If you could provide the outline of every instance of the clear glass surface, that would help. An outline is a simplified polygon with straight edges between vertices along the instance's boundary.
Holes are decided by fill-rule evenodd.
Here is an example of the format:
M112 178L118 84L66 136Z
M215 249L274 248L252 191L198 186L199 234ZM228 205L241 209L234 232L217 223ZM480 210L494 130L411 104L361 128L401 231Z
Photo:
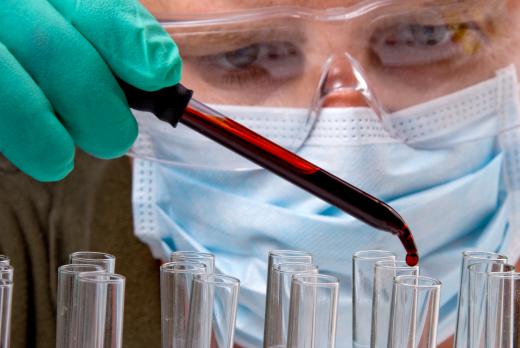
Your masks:
M234 336L240 283L238 279L229 276L218 274L199 274L194 277L193 281L188 332L188 340L186 348L232 348L234 344Z
M291 287L293 276L302 273L318 273L318 266L307 263L281 263L273 266L271 282L271 289L272 293L268 295L269 300L273 302L268 304L269 311L267 312L265 320L264 343L264 347L285 347L287 344L287 339L289 320L289 314L291 294Z
M406 275L396 277L394 281L394 286L390 325L389 336L389 348L436 348L438 318L439 316L439 306L441 283L437 280L432 278L421 276L412 276Z
M210 274L215 272L215 257L213 254L209 253L193 251L176 251L171 253L170 257L170 261L192 261L201 263L205 265L207 273Z
M293 276L291 291L291 297L288 338L286 347L295 348L331 348L335 347L338 303L339 289L339 280L334 276L312 273L302 273Z
M383 250L368 250L364 251L359 251L353 254L353 284L353 316L352 320L353 330L353 348L370 348L371 340L372 307L373 295L374 271L376 262L385 260L390 261L395 261L395 257L392 252Z
M11 316L12 303L14 274L14 269L10 264L10 258L4 255L0 255L0 347L4 347L8 348L10 344Z
M496 261L504 264L508 262L507 256L491 252L479 251L464 251L462 254L462 260L458 303L456 329L454 340L454 348L467 348L469 343L468 341L469 333L469 324L468 320L469 312L468 300L469 296L469 286L468 267L475 263L490 261Z
M9 257L5 255L0 255L0 265L2 265L9 266L11 262Z
M495 261L491 260L477 263L468 266L469 296L468 302L469 316L468 339L469 347L476 348L485 348L485 333L484 328L487 306L487 285L488 277L491 273L504 272L512 272L516 269L513 265L505 264L500 261Z
M392 301L394 278L397 276L406 275L419 276L419 266L409 267L405 261L384 260L376 262L375 266L373 292L372 321L371 348L388 348L388 341Z
M268 269L266 295L265 315L264 332L264 341L263 339L264 348L266 348L273 343L273 338L269 336L273 336L272 330L279 330L278 328L274 328L270 323L271 318L281 318L280 307L275 305L278 300L278 292L274 289L274 285L272 281L274 269L275 266L284 263L290 263L313 264L313 257L310 252L298 250L270 250L268 257Z
M0 263L0 279L2 279L12 281L14 280L14 268L11 266Z
M188 0L144 1L159 17L163 26L177 43L183 55L183 84L196 91L198 100L213 104L216 110L228 114L217 104L255 108L260 113L275 107L279 115L287 116L290 110L299 109L301 113L287 117L283 137L270 133L270 127L259 127L254 121L250 124L254 130L292 150L297 149L309 138L320 115L320 107L335 106L338 96L348 95L355 106L369 107L373 113L370 126L412 144L416 140L414 128L439 123L449 112L433 107L439 112L424 114L413 109L415 105L435 102L440 98L493 78L496 71L514 62L511 41L516 39L516 18L506 0L439 1L360 1L346 3L340 0L312 3L264 3L235 5L223 2L194 5ZM417 127L400 127L403 115ZM181 163L190 156L173 159L164 157L158 159ZM248 115L240 115L240 109L233 117L247 122ZM460 106L472 100L454 97ZM519 126L518 120L501 130ZM500 131L498 123L490 133ZM456 122L464 123L468 120L461 117ZM209 154L205 160L214 162Z
M76 281L78 274L86 272L94 272L101 273L105 270L99 265L78 264L68 264L58 268L57 304L56 333L56 348L64 348L75 347L77 344L77 338L76 330L78 310Z
M184 348L186 343L188 329L191 291L193 277L197 274L202 274L206 273L206 267L204 264L192 261L176 261L163 264L160 268L161 308L162 348Z
M10 345L11 323L11 317L13 289L13 282L9 280L4 279L0 279L0 347L4 348L8 348Z
M226 3L209 6L187 6L188 0L165 1L152 5L165 28L177 42L183 55L189 78L184 82L189 86L200 86L201 100L210 102L228 100L236 104L278 106L307 106L313 97L314 90L302 88L306 82L317 84L328 57L347 50L365 73L373 93L387 110L398 110L413 104L438 97L443 87L460 88L471 82L468 70L475 65L473 80L485 75L496 61L492 50L509 48L497 36L497 32L486 26L490 22L501 28L508 22L506 1L500 0L459 2L375 1L348 3L336 0L325 3L297 3L303 6L268 6L264 3L244 5L239 7ZM340 85L331 83L329 88L350 87L347 80ZM278 92L258 94L258 90L264 88ZM399 98L398 91L410 97ZM278 98L279 94L288 95L288 99ZM339 38L348 34L348 42Z
M488 280L487 308L486 325L486 348L515 348L520 347L520 274L508 272L506 273L489 273Z
M100 265L106 272L111 273L115 273L115 267L116 257L113 255L101 252L84 251L75 252L69 255L69 260L70 264L89 264Z
M78 340L78 348L122 348L122 342L124 303L125 278L120 275L106 272L104 273L81 273L77 276L78 298L78 322L77 326Z

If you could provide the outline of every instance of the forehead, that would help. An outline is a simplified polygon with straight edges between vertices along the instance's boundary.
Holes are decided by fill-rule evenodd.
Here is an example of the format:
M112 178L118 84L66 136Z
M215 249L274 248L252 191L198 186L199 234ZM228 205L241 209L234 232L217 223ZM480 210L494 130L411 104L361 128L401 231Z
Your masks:
M406 6L426 5L427 4L435 5L440 4L464 4L477 3L482 0L199 0L195 1L191 0L140 0L144 5L158 17L164 17L182 14L209 13L224 12L276 6L298 6L315 9L321 9L337 7L355 7L367 5L376 7L379 4Z

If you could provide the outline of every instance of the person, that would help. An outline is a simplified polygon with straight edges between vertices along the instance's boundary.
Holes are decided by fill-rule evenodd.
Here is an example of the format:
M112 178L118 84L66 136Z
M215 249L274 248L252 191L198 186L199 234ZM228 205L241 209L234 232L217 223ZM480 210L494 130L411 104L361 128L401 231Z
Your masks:
M436 1L432 0L366 1L326 0L234 1L142 0L160 23L135 1L30 0L22 2L10 1L0 4L0 70L0 150L3 155L0 185L0 252L11 256L16 270L12 346L53 346L56 270L72 251L91 249L118 255L117 272L127 276L124 341L129 347L160 344L158 261L167 259L170 251L186 249L214 252L218 270L242 279L236 341L243 347L260 347L267 252L272 249L304 249L313 253L322 271L339 275L342 285L337 347L351 347L350 307L351 255L356 250L382 248L403 254L397 238L368 226L182 126L175 129L148 114L136 112L132 116L114 75L143 90L156 90L180 82L194 90L196 98L392 205L409 222L421 255L421 271L443 281L439 338L445 340L453 333L460 254L463 250L476 249L506 253L514 261L518 259L516 191L518 187L518 85L517 81L519 4L511 0ZM131 145L131 162L123 156Z

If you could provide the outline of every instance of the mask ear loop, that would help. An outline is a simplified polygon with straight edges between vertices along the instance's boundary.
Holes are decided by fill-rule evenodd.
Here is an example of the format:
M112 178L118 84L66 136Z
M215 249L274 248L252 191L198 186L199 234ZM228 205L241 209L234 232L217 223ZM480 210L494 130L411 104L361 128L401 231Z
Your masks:
M328 98L334 95L348 94L354 98L356 102L364 105L357 104L352 107L368 107L375 113L384 126L386 112L373 92L370 88L361 65L348 53L330 55L322 67L322 72L309 109L309 115L306 122L302 127L301 133L306 134L297 148L299 150L306 142L312 134L319 119L322 110Z

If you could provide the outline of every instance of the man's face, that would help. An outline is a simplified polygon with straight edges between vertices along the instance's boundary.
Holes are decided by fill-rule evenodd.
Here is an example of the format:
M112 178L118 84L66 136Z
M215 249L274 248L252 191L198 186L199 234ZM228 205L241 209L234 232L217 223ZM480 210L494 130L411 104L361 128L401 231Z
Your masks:
M211 103L307 107L316 92L323 66L329 57L348 53L359 63L371 90L387 111L394 111L450 93L492 77L497 69L520 62L520 3L509 0L396 0L383 7L374 6L371 10L348 21L324 22L290 18L265 20L239 24L229 24L208 28L199 27L192 31L175 28L168 29L178 44L184 61L183 83L196 91L199 99ZM329 9L366 4L377 4L381 1L331 0L202 0L198 1L180 0L141 0L159 19L166 20L185 15L208 14L263 8L271 6L300 6L311 9Z

